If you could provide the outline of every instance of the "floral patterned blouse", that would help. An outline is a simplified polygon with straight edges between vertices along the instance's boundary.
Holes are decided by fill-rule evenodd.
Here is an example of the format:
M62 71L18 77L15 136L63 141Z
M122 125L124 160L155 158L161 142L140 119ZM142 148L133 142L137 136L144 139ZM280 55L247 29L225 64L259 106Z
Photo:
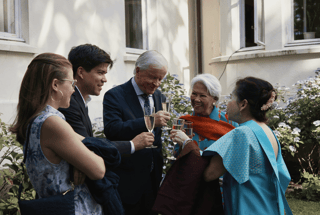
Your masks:
M32 184L40 198L42 198L63 193L71 188L69 173L70 164L63 160L58 164L51 163L45 156L42 151L40 144L41 127L46 119L51 116L58 116L65 120L64 115L54 108L48 105L46 107L36 118L31 126L29 140L28 152L26 162L27 171ZM90 214L99 215L103 214L102 206L94 200L86 184L84 184L75 186L74 194L75 208L75 215L85 215ZM25 154L25 147L24 152Z

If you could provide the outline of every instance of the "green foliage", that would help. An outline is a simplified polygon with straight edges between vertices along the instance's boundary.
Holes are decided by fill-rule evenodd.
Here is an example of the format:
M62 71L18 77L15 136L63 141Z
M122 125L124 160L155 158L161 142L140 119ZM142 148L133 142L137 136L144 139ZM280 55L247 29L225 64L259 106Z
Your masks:
M277 104L274 110L268 112L268 116L270 120L269 125L277 136L281 144L282 154L287 165L294 182L302 183L302 189L297 189L292 193L295 197L314 201L319 200L320 194L320 182L319 178L320 172L320 114L320 79L319 74L320 70L319 69L315 71L315 76L302 81L299 81L295 84L293 89L277 86L278 96Z
M186 92L183 88L183 84L181 84L176 75L172 75L168 74L162 82L160 86L161 92L167 95L168 99L171 100L171 104L170 113L171 119L168 123L168 127L172 128L172 119L177 118L183 115L190 114L193 112L191 104L190 99L187 95L186 97ZM173 143L170 138L170 134L169 131L163 131L161 136L163 146L162 151L164 162L163 173L165 174L171 165L171 160L173 157L173 151L174 147Z
M31 184L30 180L27 175L26 168L24 168L24 176L23 171L20 162L23 160L22 147L16 140L15 135L9 132L9 126L0 120L0 151L3 155L0 160L0 165L6 161L7 163L3 165L7 169L0 170L0 213L7 214L20 214L18 204L18 200L17 196L20 183L23 181L23 190L21 195L21 199L28 200L35 198L36 193Z
M294 191L288 194L289 197L293 197L298 199L302 199L310 201L320 201L320 176L316 176L311 174L307 172L303 173L302 172L302 177L301 181L303 181L302 185L302 189L294 189Z
M289 91L288 89L278 88L278 94L282 95L278 101L279 105L282 102L285 106L278 105L274 110L270 111L269 116L270 120L269 125L275 132L282 146L283 155L286 161L296 163L299 167L302 173L308 172L315 175L320 173L320 163L319 159L320 155L320 146L319 142L320 138L320 128L318 127L320 124L319 118L320 108L320 81L319 72L317 69L315 77L311 77L306 80L297 82L294 86L294 91Z

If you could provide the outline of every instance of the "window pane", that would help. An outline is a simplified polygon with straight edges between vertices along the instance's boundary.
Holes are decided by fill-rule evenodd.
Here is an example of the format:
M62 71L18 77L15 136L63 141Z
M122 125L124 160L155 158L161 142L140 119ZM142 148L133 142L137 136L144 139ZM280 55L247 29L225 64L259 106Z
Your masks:
M255 40L254 35L255 37L254 30L254 0L245 0L245 9L244 7L245 13L245 47L248 47L257 46L257 43L256 45Z
M294 0L294 39L296 40L309 39L320 38L320 1L318 0Z
M143 39L142 18L142 9L141 0L125 0L125 11L126 31L126 47L132 48L143 49Z

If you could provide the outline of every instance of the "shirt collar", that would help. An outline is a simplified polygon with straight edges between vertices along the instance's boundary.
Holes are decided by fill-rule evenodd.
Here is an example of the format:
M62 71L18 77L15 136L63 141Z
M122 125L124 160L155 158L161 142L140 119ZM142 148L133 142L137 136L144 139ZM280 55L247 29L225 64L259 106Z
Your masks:
M78 91L81 96L82 99L85 105L85 107L88 107L88 104L91 100L91 96L89 95L87 100L84 100L84 99L80 91L76 85L75 87Z
M210 118L216 121L220 121L219 112L219 108L215 106L214 107L211 113L210 112L209 118ZM193 116L199 116L198 114L196 115L195 112L193 112Z
M213 110L209 116L210 118L215 120L216 121L220 121L219 112L219 108L215 106L214 106Z

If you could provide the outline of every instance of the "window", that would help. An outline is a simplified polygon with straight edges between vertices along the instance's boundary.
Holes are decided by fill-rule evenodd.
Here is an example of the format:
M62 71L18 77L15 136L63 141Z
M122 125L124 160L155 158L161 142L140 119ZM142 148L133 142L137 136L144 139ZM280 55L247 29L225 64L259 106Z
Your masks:
M241 17L241 24L240 22L241 30L241 47L247 47L264 46L264 35L265 37L264 28L264 0L243 0L242 2L240 15Z
M20 0L0 0L0 39L10 40L23 41L24 41L21 37L21 25L20 27L21 21L21 4Z
M318 0L293 0L293 11L294 9L293 17L294 29L293 27L294 40L308 40L318 38L320 38L320 1Z
M147 32L147 21L146 10L147 6L146 4L146 0L125 0L125 16L126 38L126 46L127 48L138 49L148 49Z

